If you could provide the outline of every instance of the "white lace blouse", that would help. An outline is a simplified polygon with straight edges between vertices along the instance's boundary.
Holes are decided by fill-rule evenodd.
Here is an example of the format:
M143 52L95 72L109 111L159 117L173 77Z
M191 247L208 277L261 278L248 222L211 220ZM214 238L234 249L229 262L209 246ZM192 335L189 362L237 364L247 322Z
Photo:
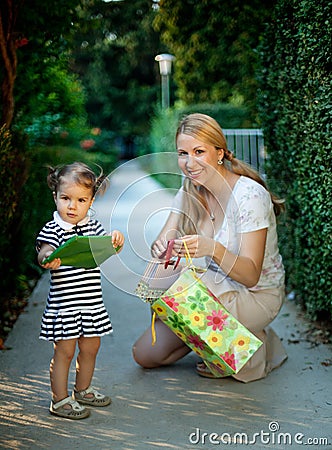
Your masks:
M231 252L236 254L239 251L241 243L241 234L256 231L260 229L267 228L267 235L264 259L260 279L255 287L250 288L250 290L272 289L281 287L284 283L284 269L278 247L276 220L270 195L268 191L258 183L247 177L241 175L234 187L226 208L225 215L222 225L216 232L214 238L227 248ZM208 270L204 279L209 288L217 295L230 290L237 290L244 288L244 286L228 277L221 269L211 258L207 257L206 260ZM181 187L174 199L173 206L173 211L181 211L181 206L184 192Z

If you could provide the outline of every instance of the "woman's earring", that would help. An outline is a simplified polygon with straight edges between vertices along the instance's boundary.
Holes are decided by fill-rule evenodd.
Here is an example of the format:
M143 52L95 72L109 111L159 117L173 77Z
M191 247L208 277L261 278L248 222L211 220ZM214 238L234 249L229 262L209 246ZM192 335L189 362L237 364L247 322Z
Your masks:
M223 163L223 159L221 158L219 159L218 160L217 164L220 165L224 164Z

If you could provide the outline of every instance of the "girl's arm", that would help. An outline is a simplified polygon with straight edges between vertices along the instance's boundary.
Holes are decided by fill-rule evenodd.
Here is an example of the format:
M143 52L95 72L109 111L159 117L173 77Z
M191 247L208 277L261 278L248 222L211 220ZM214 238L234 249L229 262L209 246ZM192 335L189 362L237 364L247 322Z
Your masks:
M191 257L198 257L210 256L221 268L225 273L233 279L249 288L255 286L259 280L262 268L264 256L267 232L267 228L259 230L241 234L240 250L237 255L231 252L219 242L207 237L196 235L188 235L175 241L174 249L181 257L185 256L185 249L183 245L183 239L186 243Z
M40 249L38 253L38 262L40 266L46 269L56 269L60 267L61 263L61 259L57 258L50 262L51 263L42 264L42 261L53 253L54 249L53 247L48 244L44 242L42 243L41 244Z

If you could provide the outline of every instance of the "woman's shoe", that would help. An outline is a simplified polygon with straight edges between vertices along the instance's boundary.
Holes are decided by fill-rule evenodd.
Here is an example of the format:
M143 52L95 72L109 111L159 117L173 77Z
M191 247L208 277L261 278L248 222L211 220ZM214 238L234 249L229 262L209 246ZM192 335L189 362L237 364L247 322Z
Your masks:
M214 375L206 365L203 361L196 364L196 371L199 375L203 377L217 379L222 378L222 376Z

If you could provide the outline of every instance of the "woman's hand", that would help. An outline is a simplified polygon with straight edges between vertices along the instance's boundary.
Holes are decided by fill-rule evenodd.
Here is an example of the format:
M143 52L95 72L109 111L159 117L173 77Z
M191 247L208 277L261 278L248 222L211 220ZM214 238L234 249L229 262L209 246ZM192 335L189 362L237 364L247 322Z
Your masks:
M151 249L151 253L153 257L158 258L162 258L166 255L165 254L167 247L167 241L160 239L158 239L152 244Z
M212 257L214 253L215 249L216 243L213 239L205 236L197 235L186 235L181 238L174 241L173 254L178 256L185 257L186 253L186 249L184 243L185 241L190 257L194 258L198 258L208 256Z

